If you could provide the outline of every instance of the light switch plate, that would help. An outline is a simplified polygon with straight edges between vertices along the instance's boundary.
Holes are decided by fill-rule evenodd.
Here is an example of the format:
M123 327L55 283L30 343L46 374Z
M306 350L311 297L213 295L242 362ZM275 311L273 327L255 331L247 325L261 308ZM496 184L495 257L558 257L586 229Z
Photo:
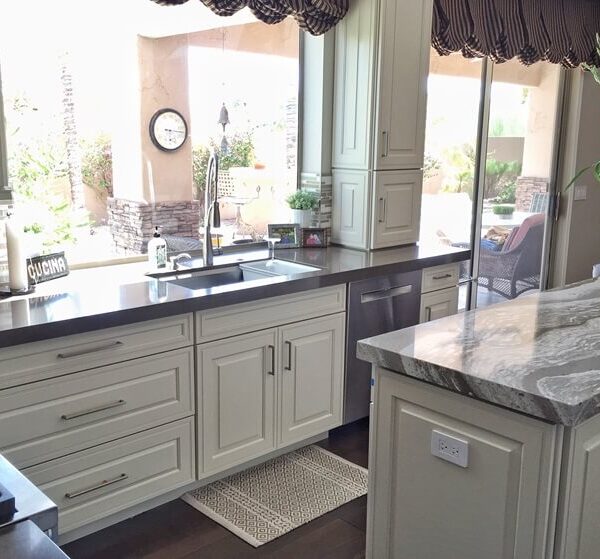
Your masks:
M468 467L469 453L469 442L433 429L431 439L431 452L434 456L464 468Z
M588 187L585 185L576 185L574 191L574 200L577 201L582 201L587 200L587 193Z

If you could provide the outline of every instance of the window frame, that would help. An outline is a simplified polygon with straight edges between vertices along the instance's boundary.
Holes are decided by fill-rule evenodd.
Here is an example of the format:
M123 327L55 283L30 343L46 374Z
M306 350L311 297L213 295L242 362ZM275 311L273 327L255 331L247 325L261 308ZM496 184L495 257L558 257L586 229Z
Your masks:
M6 123L4 113L4 104L2 92L2 80L1 67L0 70L0 202L12 202L12 194L9 188L8 181L8 160L7 151L6 128Z

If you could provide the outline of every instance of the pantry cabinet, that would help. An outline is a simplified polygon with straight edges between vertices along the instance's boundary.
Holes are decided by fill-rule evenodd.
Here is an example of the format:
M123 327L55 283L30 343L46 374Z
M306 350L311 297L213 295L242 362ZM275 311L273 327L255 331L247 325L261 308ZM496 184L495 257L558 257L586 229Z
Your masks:
M332 240L354 248L371 249L415 243L419 238L419 224L426 115L426 98L433 5L433 0L356 0L351 6L348 14L336 28L336 59L334 89L333 207ZM408 177L396 174L401 171L413 173L411 187L404 182L402 187L389 185L387 181L404 181ZM369 188L364 188L359 181L367 179ZM358 194L365 194L369 197L366 204ZM383 175L383 171L394 172L391 176ZM367 173L361 177L352 172Z
M376 132L373 136L374 166L375 170L417 169L423 166L428 76L433 6L432 0L382 0L380 7L380 32L376 107Z

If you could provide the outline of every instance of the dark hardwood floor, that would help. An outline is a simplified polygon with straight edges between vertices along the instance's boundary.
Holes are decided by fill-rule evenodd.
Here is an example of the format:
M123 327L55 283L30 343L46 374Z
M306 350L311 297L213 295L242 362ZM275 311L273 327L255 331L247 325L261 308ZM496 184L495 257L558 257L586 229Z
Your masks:
M73 559L247 559L257 558L316 559L356 559L365 557L366 497L361 497L259 548L254 548L181 500L172 501L162 506L64 546L64 551ZM363 420L337 429L320 445L352 462L366 467L368 452L368 422Z

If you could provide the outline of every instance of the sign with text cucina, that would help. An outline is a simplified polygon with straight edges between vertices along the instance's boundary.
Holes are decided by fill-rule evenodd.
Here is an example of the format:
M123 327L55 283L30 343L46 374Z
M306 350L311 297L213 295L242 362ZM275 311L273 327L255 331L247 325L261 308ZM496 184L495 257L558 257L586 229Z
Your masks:
M63 252L33 257L27 260L27 269L30 285L33 285L68 275L69 269L67 261Z

